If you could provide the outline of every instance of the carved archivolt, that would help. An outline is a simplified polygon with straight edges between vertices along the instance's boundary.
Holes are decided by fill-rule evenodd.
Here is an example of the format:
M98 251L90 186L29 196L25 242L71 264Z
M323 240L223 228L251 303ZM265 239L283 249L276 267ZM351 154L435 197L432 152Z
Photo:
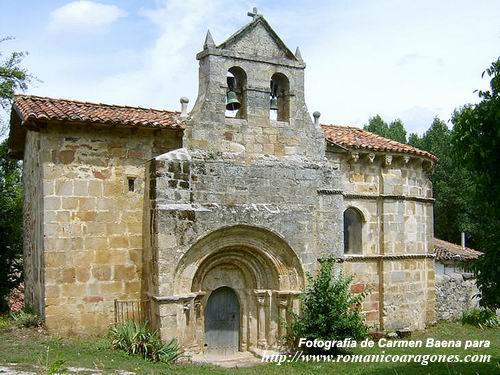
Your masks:
M212 232L194 244L181 259L176 269L174 281L174 293L178 294L201 291L204 278L214 267L228 266L236 268L240 271L248 288L257 289L282 290L302 290L304 286L304 273L298 257L284 239L269 230L257 227L245 225L236 225L238 226L225 227Z

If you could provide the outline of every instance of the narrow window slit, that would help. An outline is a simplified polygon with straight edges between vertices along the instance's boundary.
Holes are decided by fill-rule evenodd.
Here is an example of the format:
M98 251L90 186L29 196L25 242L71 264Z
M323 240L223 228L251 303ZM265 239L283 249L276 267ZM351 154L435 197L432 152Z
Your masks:
M128 188L129 192L134 192L135 190L135 178L131 177L129 177L128 180Z

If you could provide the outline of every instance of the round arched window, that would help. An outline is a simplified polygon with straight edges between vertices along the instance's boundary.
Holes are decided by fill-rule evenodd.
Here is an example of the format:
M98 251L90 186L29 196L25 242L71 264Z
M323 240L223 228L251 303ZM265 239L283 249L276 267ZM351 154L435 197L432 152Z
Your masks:
M361 213L357 209L353 208L349 208L344 211L344 254L362 254L362 226L363 218Z

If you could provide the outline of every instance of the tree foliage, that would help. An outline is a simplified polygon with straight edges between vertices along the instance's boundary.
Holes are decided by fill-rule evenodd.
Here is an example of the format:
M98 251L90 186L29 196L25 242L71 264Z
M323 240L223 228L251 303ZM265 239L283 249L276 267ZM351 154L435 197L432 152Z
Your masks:
M387 123L383 120L381 116L377 114L377 115L374 116L369 118L368 123L364 125L364 130L366 130L384 137L387 137L389 131L389 127Z
M489 90L479 92L480 103L465 105L454 111L452 118L453 129L449 129L446 123L436 118L421 138L418 134L409 134L408 143L416 147L431 152L439 158L431 178L433 185L434 203L434 231L436 237L455 243L460 242L460 232L465 231L468 235L468 245L486 253L469 267L475 274L482 293L481 303L491 308L500 307L500 265L497 261L500 251L500 90L500 59L496 60L482 75L489 77ZM384 120L378 115L371 118L365 129L388 138L399 140ZM398 130L399 125L392 127Z
M19 162L9 157L7 144L5 140L0 146L0 275L0 311L7 309L6 297L11 290L18 285L22 279L22 199L21 168ZM16 92L25 90L33 78L21 64L26 52L12 52L5 59L0 51L0 105L4 110L8 111ZM0 43L7 41L12 38L1 38ZM1 126L0 137L4 134L4 126Z
M367 328L359 307L366 296L365 292L357 294L350 293L350 285L353 278L340 273L335 275L333 271L334 260L322 258L320 271L315 278L307 274L307 286L301 296L301 316L296 316L289 328L289 335L288 340L289 346L296 346L300 338L324 340L342 340L346 338L361 339L367 335Z
M406 143L407 141L407 133L403 123L400 119L396 119L389 124L389 129L388 138L389 138L398 142L402 143Z
M22 199L21 170L19 163L15 160L11 159L7 154L7 145L5 140L0 146L0 256L0 312L7 309L6 297L13 288L19 285L22 278Z
M456 243L460 241L460 234L463 230L469 234L475 232L475 226L471 216L471 210L473 205L472 194L474 187L472 179L472 172L467 170L453 157L452 144L452 132L448 127L445 122L436 117L427 131L420 137L416 134L410 134L410 144L416 147L430 152L439 158L431 178L433 185L433 195L435 199L434 210L434 237Z
M399 119L397 119L388 124L378 114L368 119L368 124L365 124L364 129L371 132L393 140L403 143L407 143L407 134L403 122Z
M500 92L500 57L482 74L489 77L489 90L479 92L480 103L465 106L454 112L452 119L454 126L452 141L455 157L473 174L475 206L473 212L473 218L477 225L477 240L480 248L486 254L473 263L472 268L476 275L482 294L482 304L491 307L500 307L500 264L498 260L500 252Z
M22 60L28 54L25 52L10 52L6 58L0 49L0 106L3 110L8 111L12 103L15 94L20 91L25 91L34 78L22 65ZM0 136L4 136L6 128L4 124L0 124ZM0 38L0 47L3 42L13 39L12 37Z
M27 70L21 66L22 60L28 54L25 52L11 52L8 57L0 61L0 105L5 109L9 109L16 92L21 91L25 91L33 78L33 76L29 74ZM11 37L5 37L0 39L0 43L13 39ZM3 54L0 50L0 58L3 58Z

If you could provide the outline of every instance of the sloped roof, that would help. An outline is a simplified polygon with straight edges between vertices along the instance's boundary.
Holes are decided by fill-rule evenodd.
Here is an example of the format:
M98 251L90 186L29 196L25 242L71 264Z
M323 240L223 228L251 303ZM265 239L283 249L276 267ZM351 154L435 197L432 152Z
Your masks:
M477 259L483 253L467 247L463 248L462 246L442 240L435 238L433 240L433 249L436 256L435 260L453 260L464 261Z
M66 99L58 99L29 95L16 95L12 112L17 114L22 124L39 121L79 122L92 126L96 124L131 127L160 128L183 129L185 124L179 119L180 112L164 110L86 102ZM436 160L435 156L431 154L408 145L399 143L355 127L332 125L322 125L326 140L343 148L411 154Z
M286 45L261 14L257 14L251 22L244 26L233 34L221 44L216 47L224 50L240 39L245 35L251 32L257 25L261 24L267 31L271 37L276 43L284 52L287 57L293 60L298 60L294 54Z
M58 99L29 95L17 95L15 99L13 108L19 115L23 123L32 120L49 120L60 121L79 122L125 126L147 127L154 128L181 128L178 119L180 113L176 112L138 107L121 106L62 99Z
M359 128L349 126L333 125L320 125L324 131L326 139L333 144L345 148L352 149L399 153L410 154L428 158L434 160L438 159L432 154L426 151L421 150L406 144L400 143Z

